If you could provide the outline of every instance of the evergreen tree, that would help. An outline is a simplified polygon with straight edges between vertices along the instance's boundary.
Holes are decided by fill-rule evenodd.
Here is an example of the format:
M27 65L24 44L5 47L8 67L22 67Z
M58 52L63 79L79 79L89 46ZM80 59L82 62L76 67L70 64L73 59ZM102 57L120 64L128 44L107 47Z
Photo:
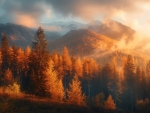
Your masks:
M148 98L150 98L150 61L149 61L146 66L146 79L147 85L148 87L147 86L148 92Z
M58 79L57 73L54 69L54 64L52 60L49 60L48 64L48 68L46 69L45 76L45 82L46 80L45 85L46 91L49 95L50 93L50 97L53 101L62 102L64 98L64 90L63 86L62 81L61 79Z
M37 83L33 86L37 87L32 89L36 89L36 95L44 96L46 94L46 90L44 86L45 83L44 72L46 69L48 65L47 63L48 61L48 57L49 57L48 53L46 49L47 45L47 42L45 38L44 30L40 27L39 28L36 33L34 39L35 37L35 42L33 42L32 48L31 52L32 51L29 57L29 62L28 66L29 65L28 75L29 80L28 81L32 82L32 80L30 76L31 76L33 72L34 74L34 76L33 76ZM31 87L30 90L32 90ZM32 86L27 86L30 87ZM33 90L32 92L34 92Z
M63 52L62 59L63 57L63 66L65 74L64 72L65 76L66 75L70 74L72 68L71 67L72 64L71 59L69 55L69 53L67 47L64 47Z
M63 81L65 90L69 87L69 82L71 78L71 73L72 69L71 71L72 67L72 64L70 56L67 48L65 47L64 46L62 58L63 72L64 77Z
M109 95L109 96L105 102L104 103L104 108L110 110L115 110L116 108L116 104L115 106L114 100L113 100L111 95Z
M7 69L4 75L4 85L9 86L7 85L11 85L13 82L13 77L12 73L10 69Z
M82 75L82 63L80 58L78 58L75 63L74 67L75 71L76 74L81 77Z
M102 108L104 107L104 99L105 97L103 93L100 93L96 95L94 99L94 106Z
M113 73L112 66L110 64L106 64L102 69L102 73L101 71L102 75L102 91L107 99L107 97L108 97L111 92L111 89L110 91L111 88L110 89L111 84L112 81L111 81Z
M133 90L134 86L133 88L134 82L135 68L133 61L133 59L131 55L128 55L127 59L124 66L124 76L125 80L124 78L124 83L126 90L124 93L125 93L125 100L124 101L128 102L124 105L127 107L126 109L134 111L133 110L134 105L133 107L134 102L132 101L134 101L133 94L134 88Z
M70 86L68 90L67 89L68 97L68 103L73 104L75 104L81 106L85 106L86 105L85 96L86 95L82 94L81 83L78 78L76 74L73 79L71 84L68 85Z
M1 48L2 62L1 68L2 70L2 74L4 74L6 70L10 67L10 57L9 46L8 39L6 35L7 34L3 34L3 36L1 42Z
M29 57L31 53L31 49L28 45L24 52L24 56L23 67L22 74L20 78L20 83L21 87L20 87L22 91L26 91L28 87L28 84L26 84L30 82L27 80L29 80L28 76L29 77L28 75L29 65L28 66L29 62Z

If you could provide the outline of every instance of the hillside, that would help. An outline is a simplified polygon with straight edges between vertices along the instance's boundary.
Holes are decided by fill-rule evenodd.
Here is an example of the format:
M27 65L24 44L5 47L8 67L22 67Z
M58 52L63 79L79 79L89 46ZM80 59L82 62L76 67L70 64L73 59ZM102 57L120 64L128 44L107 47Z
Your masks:
M112 113L125 113L125 112L117 110L113 111L114 110L105 110L101 108L95 107L91 107L91 108L87 106L85 107L75 105L71 105L66 103L61 103L57 102L57 103L52 101L48 98L43 98L30 95L22 94L13 95L5 94L0 94L0 113L7 113L5 112L14 113L47 113L95 113L100 112L107 113L111 112Z
M120 66L122 65L122 59L129 55L130 53L136 60L135 65L140 65L143 67L145 67L145 62L149 61L150 59L149 53L145 51L147 51L148 50L147 45L150 41L147 39L138 40L134 39L135 40L129 40L128 44L127 42L126 44L125 40L121 41L110 38L87 29L81 29L77 30L72 30L60 38L49 43L48 46L50 52L57 52L62 53L64 45L65 46L68 48L70 54L74 56L78 56L87 57L87 56L93 58L98 62L102 64L104 64L108 62L111 62L114 57L115 57L119 67ZM134 42L134 46L133 44Z
M126 38L126 41L132 40L133 38L133 36L135 32L134 30L127 26L122 24L119 22L111 20L106 20L108 21L105 21L99 24L97 24L91 25L87 28L92 30L99 34L101 34L116 40L121 40L122 38Z
M93 53L95 49L99 49L101 51L109 50L112 47L116 41L111 39L107 37L96 33L90 30L86 29L80 29L78 30L72 30L63 36L59 39L53 41L49 43L49 47L47 47L51 50L49 51L56 51L60 52L62 51L64 46L66 46L69 50L71 54L76 55L88 55Z
M24 48L28 45L32 45L31 44L34 39L34 36L36 31L37 30L33 29L23 26L9 23L5 24L0 24L0 38L2 37L2 33L6 33L6 34L8 37L9 42L11 45L15 44L22 47L23 48ZM59 33L55 32L53 32L45 31L45 35L46 35L48 41L51 41L60 37Z

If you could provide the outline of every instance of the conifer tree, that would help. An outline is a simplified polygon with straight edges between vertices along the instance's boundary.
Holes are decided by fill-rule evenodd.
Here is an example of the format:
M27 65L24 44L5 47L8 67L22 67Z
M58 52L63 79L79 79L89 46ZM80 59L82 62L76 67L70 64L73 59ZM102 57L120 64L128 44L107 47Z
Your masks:
M150 61L149 61L146 66L146 79L147 85L148 87L147 86L148 92L148 98L150 98Z
M104 108L110 110L115 110L116 108L116 104L115 106L114 100L113 100L111 95L109 95L109 96L105 102L104 103Z
M127 102L126 104L128 111L129 109L133 111L133 100L134 102L133 95L133 90L134 92L133 88L134 82L135 68L133 61L133 59L131 55L129 55L128 54L127 59L124 66L124 78L125 76L124 84L126 89L126 93L124 92L126 94L125 97L126 98L125 101ZM129 99L129 101L126 100Z
M20 78L20 86L22 87L20 87L22 91L26 91L28 87L28 83L27 85L28 81L28 76L29 64L28 66L29 62L29 57L31 53L31 49L28 45L24 52L24 58L23 65L23 69L22 74Z
M65 90L68 88L70 79L71 79L71 78L72 64L70 56L67 48L65 47L64 46L62 58L63 72L64 77L63 80Z
M4 83L7 87L7 85L11 85L13 82L13 76L11 70L8 68L5 73L4 76Z
M54 68L54 64L52 60L49 60L48 65L48 67L45 72L45 82L46 80L45 85L46 91L50 97L53 101L62 102L64 98L64 90L63 86L62 81L61 79L58 79L58 77L57 73Z
M76 74L73 79L71 84L69 84L69 89L67 90L68 98L68 103L77 105L81 106L85 106L86 104L85 96L82 92L81 85L81 83L78 78Z
M39 27L36 33L34 39L35 37L35 42L33 42L32 48L31 52L32 51L29 57L29 64L28 62L29 68L28 73L29 79L28 81L32 82L32 80L30 80L30 74L31 76L33 72L34 74L35 79L34 77L35 81L36 80L38 84L34 85L38 88L34 88L32 89L36 89L36 95L44 96L46 94L44 84L45 84L44 71L46 70L48 63L47 65L49 54L48 56L48 51L46 50L47 44L47 42L45 38L44 30L40 27ZM29 89L32 90L31 88ZM32 86L28 86L30 87ZM33 90L32 92L34 92Z
M78 58L75 63L74 67L75 69L75 73L79 76L81 77L82 75L82 63L80 58Z
M63 67L65 71L66 74L70 74L72 62L71 61L71 57L70 59L69 53L67 47L64 47L63 53L62 58L63 56Z
M110 93L110 88L111 90L110 86L112 81L111 80L113 73L112 66L110 64L106 64L102 69L101 74L102 72L102 92L104 93L105 97L108 97Z
M97 107L101 107L101 109L104 105L104 99L105 97L103 93L100 93L96 95L94 99L94 105Z
M6 70L10 67L10 57L9 46L8 39L6 35L7 34L3 34L3 36L1 42L1 48L2 62L2 68L1 66L2 70L3 75L4 74Z

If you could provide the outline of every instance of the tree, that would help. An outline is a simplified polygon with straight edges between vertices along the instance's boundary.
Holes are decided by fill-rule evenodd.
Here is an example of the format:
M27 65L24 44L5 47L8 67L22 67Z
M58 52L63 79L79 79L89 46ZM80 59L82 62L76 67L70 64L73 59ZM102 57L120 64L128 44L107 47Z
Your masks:
M20 78L21 89L22 91L26 91L28 87L28 83L27 85L28 82L28 79L29 75L28 77L29 65L28 66L29 62L29 58L31 53L31 49L28 45L26 49L25 48L24 56L23 67L22 74Z
M32 76L37 82L35 83L38 83L34 85L37 87L32 89L36 89L36 95L45 96L46 92L45 92L46 90L44 86L45 83L44 72L46 69L48 65L47 63L48 61L49 55L47 49L46 51L47 43L47 42L45 38L44 30L40 27L39 27L36 33L34 39L35 37L35 42L33 42L32 48L31 52L32 51L29 57L29 64L28 62L29 68L28 73L29 79L28 81L32 82L32 79L30 79L32 74L34 73L34 76ZM32 90L31 88L29 89ZM32 86L28 86L30 87ZM33 90L32 92L34 92Z
M150 103L148 98L147 97L144 101L142 100L137 100L136 103L136 110L140 112L141 113L149 113L150 109L149 107Z
M126 92L123 93L127 94L124 96L126 97L125 100L127 103L126 102L127 109L129 109L133 111L133 99L134 101L133 96L133 88L134 82L135 68L133 61L133 59L131 55L128 55L126 61L124 65L124 76L125 78L124 83L126 90L125 88ZM129 100L129 101L126 100L130 99Z
M64 78L64 82L65 86L64 84L65 88L65 91L67 89L69 85L69 81L71 78L71 73L72 69L71 71L72 67L71 68L72 64L71 59L69 55L68 50L65 46L63 50L62 60L63 70Z
M78 58L75 63L74 67L75 71L76 74L81 77L82 75L82 63L80 58Z
M150 61L149 61L146 66L146 80L148 88L148 95L150 99Z
M69 53L67 47L64 47L63 52L63 57L62 55L63 59L63 66L64 70L69 71L70 73L71 69L71 65L72 65L71 59L69 55Z
M116 108L116 104L115 106L114 100L113 100L111 95L109 95L109 96L105 102L104 103L104 108L110 110L115 110Z
M4 75L4 83L7 87L7 85L11 85L13 82L13 77L12 73L10 69L7 69Z
M135 85L134 83L135 87L136 91L135 89L136 92L135 92L137 99L136 97L136 101L138 99L143 99L147 98L147 84L144 70L142 69L138 66L136 69L135 78Z
M2 68L1 66L2 70L2 74L4 74L6 70L10 67L10 57L9 46L8 39L6 35L7 34L3 34L3 36L1 42L1 48L2 62Z
M78 78L76 74L73 79L71 84L68 85L70 86L68 90L67 89L68 97L68 103L73 104L75 104L81 106L85 106L86 105L85 96L86 95L82 94L81 83Z
M117 107L117 101L119 97L117 97L118 93L117 90L119 89L118 86L119 80L119 76L118 78L119 74L117 68L116 60L117 59L113 58L112 63L112 76L110 76L110 81L109 88L112 92L113 98L114 96L114 101Z
M64 90L63 86L62 81L61 79L58 79L58 77L57 73L54 69L54 64L52 60L49 60L48 65L48 67L45 72L45 82L46 80L45 85L46 91L50 97L53 101L62 102L63 102L64 96Z
M104 99L105 97L103 93L100 93L96 95L94 99L94 106L99 107L103 107L104 105Z
M108 97L110 93L110 88L111 90L110 86L112 81L111 82L113 73L112 66L111 65L107 63L102 69L101 74L102 72L102 91L107 99L107 97Z

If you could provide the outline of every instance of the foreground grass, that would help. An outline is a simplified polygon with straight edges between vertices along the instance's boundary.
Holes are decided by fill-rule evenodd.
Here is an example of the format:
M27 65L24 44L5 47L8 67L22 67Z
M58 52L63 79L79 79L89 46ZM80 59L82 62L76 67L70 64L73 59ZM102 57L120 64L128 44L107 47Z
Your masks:
M46 98L41 98L29 95L21 94L9 95L11 94L0 94L0 113L124 113L126 112L112 111L107 111L102 109L96 108L82 107L74 105L70 105L65 103L60 103L52 102L50 99Z

